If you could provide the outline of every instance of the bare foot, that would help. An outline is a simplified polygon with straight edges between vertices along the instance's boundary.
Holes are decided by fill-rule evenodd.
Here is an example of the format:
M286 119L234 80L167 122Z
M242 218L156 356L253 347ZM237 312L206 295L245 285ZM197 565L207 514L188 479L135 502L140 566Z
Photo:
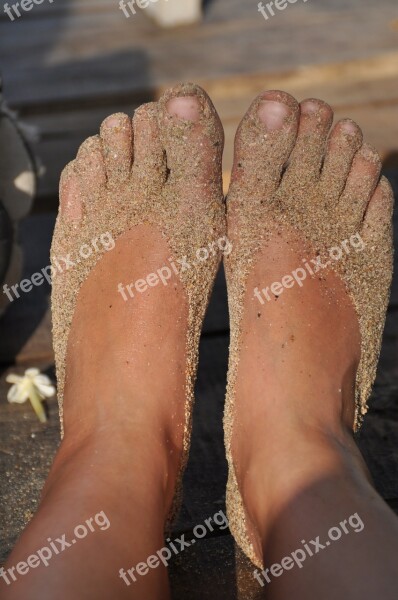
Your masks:
M377 153L364 142L359 127L350 120L339 121L329 135L333 117L332 109L320 100L306 100L299 105L290 95L280 92L267 92L256 99L242 122L236 137L235 163L228 203L228 234L234 249L226 261L232 333L228 394L225 420L227 452L231 469L228 487L229 520L237 541L258 567L299 541L327 522L333 526L333 507L322 512L309 489L328 478L329 489L312 490L322 506L339 502L355 512L356 501L368 499L367 512L373 501L387 521L393 517L371 488L365 466L351 435L363 417L376 370L392 272L391 221L393 197L387 180L379 180L381 163ZM277 522L303 493L306 499L295 512L297 540L281 533L276 543ZM277 598L293 590L278 583ZM315 587L313 597L329 598ZM304 586L301 597L311 597L311 592Z
M42 566L13 582L6 598L131 598L163 600L169 596L166 571L161 563L142 576L128 570L162 549L164 523L176 507L175 494L188 455L194 382L201 325L219 261L226 244L221 175L223 132L217 115L205 92L190 83L171 90L158 102L140 107L132 120L125 114L112 115L103 122L100 135L86 140L75 159L64 171L61 183L61 206L52 247L52 267L65 267L65 257L75 263L54 277L53 296L54 333L59 387L65 435L46 484L40 508L8 561L13 566L46 544L46 540L73 531L75 526L103 510L110 523L108 530L87 536L62 556L56 556L46 570Z

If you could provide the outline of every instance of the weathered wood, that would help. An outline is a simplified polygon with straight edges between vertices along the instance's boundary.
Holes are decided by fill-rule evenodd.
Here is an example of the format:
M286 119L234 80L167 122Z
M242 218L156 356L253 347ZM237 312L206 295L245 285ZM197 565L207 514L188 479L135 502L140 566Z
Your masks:
M223 122L226 136L224 159L225 180L227 185L232 166L234 136L239 123L255 95L265 88L286 90L301 100L307 97L319 97L327 100L335 109L335 120L349 116L359 123L368 142L375 146L385 160L396 169L398 162L396 142L398 138L398 93L396 83L398 76L398 53L378 58L341 64L307 68L280 74L254 74L228 77L216 82L208 81L202 82L212 98ZM48 114L44 105L37 114L26 114L27 122L37 128L41 138L35 149L45 168L45 172L39 183L39 198L53 196L53 210L58 190L59 176L65 164L74 158L80 145L86 137L97 134L102 121L109 113L122 111L130 115L139 104L158 98L164 87L120 96L102 94L93 100L70 105L53 106Z
M368 1L360 6L357 0L347 2L343 12L333 8L327 0L304 4L299 2L266 22L258 12L256 4L227 0L220 0L209 5L204 23L199 26L159 32L142 11L131 19L126 19L115 3L110 3L108 11L101 10L87 11L76 10L73 2L62 2L58 10L47 10L40 19L37 7L13 23L3 18L0 22L0 38L3 43L0 55L8 95L12 104L20 107L37 103L43 106L55 100L90 97L94 100L104 95L131 92L185 80L215 80L229 75L251 73L276 73L305 65L320 64L373 57L396 50L396 33L391 25L396 17L395 0L383 0L376 5ZM319 45L322 39L322 52L313 52ZM338 32L338 37L329 35L331 31ZM16 60L20 66L15 68Z

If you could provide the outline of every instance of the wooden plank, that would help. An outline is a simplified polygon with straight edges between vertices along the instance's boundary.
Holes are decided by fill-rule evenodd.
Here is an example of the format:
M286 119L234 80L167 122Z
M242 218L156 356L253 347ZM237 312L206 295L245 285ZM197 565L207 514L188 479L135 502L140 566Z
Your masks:
M397 168L398 162L396 143L398 136L398 93L396 83L398 75L398 53L367 61L355 61L345 64L330 65L323 67L311 67L279 75L253 74L248 76L226 78L221 81L205 83L223 122L226 135L224 166L226 190L232 166L234 136L239 123L255 95L265 88L285 89L301 100L307 97L319 97L327 100L334 107L336 120L349 116L359 123L368 142L375 146L385 160ZM28 114L27 122L37 128L41 139L35 149L45 168L45 172L39 183L39 198L57 196L59 176L65 164L74 158L79 146L86 137L97 134L102 120L110 113L121 111L131 115L139 103L157 99L163 88L150 92L140 92L139 98L134 95L120 97L120 103L113 95L107 99L103 96L93 101L84 103L76 107L52 109L48 115L42 108L40 114Z
M260 73L265 71L269 74L310 64L326 64L334 62L368 58L395 51L396 47L396 33L391 24L396 16L393 0L383 0L382 5L369 5L365 10L351 0L343 12L331 9L326 5L297 3L267 23L259 14L255 5L218 0L214 9L210 10L203 25L161 32L147 19L142 11L132 19L125 19L117 6L107 12L100 11L96 14L75 14L71 3L67 16L51 11L48 19L30 21L23 17L18 23L0 22L0 35L5 47L13 50L4 62L4 78L10 103L20 107L36 103L42 106L67 99L90 97L94 100L104 95L131 92L149 87L155 89L174 81L190 79L218 81L222 77L250 72ZM318 46L322 39L322 52L314 54L313 48ZM0 50L0 58L4 58L4 51ZM291 53L291 48L301 49ZM269 51L272 47L272 61Z

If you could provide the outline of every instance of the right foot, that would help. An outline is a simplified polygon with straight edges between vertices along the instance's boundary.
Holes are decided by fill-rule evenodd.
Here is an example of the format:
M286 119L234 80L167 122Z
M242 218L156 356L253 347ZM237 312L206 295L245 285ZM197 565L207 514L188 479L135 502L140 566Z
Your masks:
M227 204L229 237L234 248L226 263L231 322L231 354L225 427L230 473L228 488L229 520L238 543L258 566L263 565L263 543L271 524L272 507L287 505L297 490L327 472L332 462L327 443L317 444L324 436L343 448L351 463L365 472L365 468L349 434L362 420L375 375L391 280L392 256L391 234L392 192L386 179L379 180L381 165L379 157L370 146L362 142L362 132L350 119L339 122L329 135L333 114L329 106L319 100L307 100L300 105L290 96L281 92L268 92L256 99L240 126L236 139L234 171ZM331 265L315 272L318 260Z
M65 433L76 436L76 421L84 414L84 431L103 426L101 419L106 419L108 428L117 429L115 414L123 421L144 419L153 424L157 422L171 448L183 449L183 458L177 450L177 462L185 462L189 444L191 415L198 346L202 322L225 240L224 212L221 185L221 159L223 147L223 130L215 110L205 92L191 83L168 91L159 102L143 106L137 110L132 123L125 114L113 115L103 122L100 136L88 139L82 146L76 160L65 169L61 185L61 211L54 236L52 251L53 261L68 254L75 256L83 243L110 231L116 242L115 249L99 259L95 254L55 280L53 291L53 314L59 397L62 402L65 381ZM105 400L98 404L93 397L101 390ZM82 380L87 390L83 393Z
M41 507L9 560L13 565L46 544L46 539L73 530L74 526L103 509L112 525L100 545L98 535L82 541L61 560L54 561L48 575L38 568L25 582L29 590L23 597L72 597L87 598L167 598L166 571L158 568L128 587L118 576L119 568L130 568L163 548L163 527L176 508L176 492L186 460L189 445L194 380L202 321L226 238L221 171L223 132L219 119L207 95L197 85L181 85L166 93L158 103L147 104L136 111L133 121L122 113L107 118L102 125L100 135L86 140L76 158L64 171L61 183L61 205L52 245L52 264L64 266L63 258L69 257L78 264L54 277L52 302L58 385L65 434L44 491ZM10 591L18 593L17 584Z

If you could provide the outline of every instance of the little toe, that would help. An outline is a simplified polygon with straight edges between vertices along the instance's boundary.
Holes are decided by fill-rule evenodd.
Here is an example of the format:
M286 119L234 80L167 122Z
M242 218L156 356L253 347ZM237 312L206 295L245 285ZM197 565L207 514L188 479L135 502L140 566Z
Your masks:
M382 166L380 158L376 150L365 142L354 157L345 188L338 204L339 212L344 215L344 218L347 223L357 226L362 222L365 211L378 183Z
M99 135L90 137L83 142L79 149L75 163L75 170L79 177L81 190L85 197L86 203L93 205L101 190L106 183L106 169L102 149L102 142Z
M136 110L133 119L134 141L134 162L133 166L134 180L137 181L139 188L148 194L159 192L166 179L166 160L164 151L160 140L160 136L158 124L158 107L157 103L149 103L142 106Z
M299 106L296 100L287 93L279 91L267 91L257 97L252 104L239 126L235 139L234 163L231 186L243 186L247 192L254 195L269 196L276 190L280 182L281 174L293 148L296 140L298 126Z
M394 196L392 188L386 177L382 177L368 205L365 215L362 232L365 243L375 243L379 246L380 240L390 242L392 237L392 219L394 204ZM381 251L380 246L377 251Z
M338 122L333 129L329 137L325 159L321 177L321 188L325 196L336 202L344 189L349 174L351 169L353 158L362 145L363 137L362 131L356 123L349 119L345 119Z
M75 168L75 161L71 161L64 169L61 175L59 192L60 198L60 215L64 220L73 224L78 224L81 220L83 216L83 206L82 191L80 185L79 178Z
M130 177L133 154L133 135L131 119L125 114L121 113L117 113L106 118L101 125L100 133L103 145L103 149L104 157L107 173L108 186L112 188L119 185L124 182Z
M289 187L302 188L313 182L318 180L324 157L326 142L333 119L333 112L330 106L326 102L315 99L310 99L303 101L300 105L300 118L298 134L295 146L291 155L287 169L282 182Z
M159 117L158 122L163 146L166 152L169 185L183 187L186 194L190 188L202 192L201 197L206 197L206 189L211 189L221 196L222 190L222 157L224 142L224 133L219 117L209 97L200 87L193 84L183 84L169 90L164 94L159 102Z

